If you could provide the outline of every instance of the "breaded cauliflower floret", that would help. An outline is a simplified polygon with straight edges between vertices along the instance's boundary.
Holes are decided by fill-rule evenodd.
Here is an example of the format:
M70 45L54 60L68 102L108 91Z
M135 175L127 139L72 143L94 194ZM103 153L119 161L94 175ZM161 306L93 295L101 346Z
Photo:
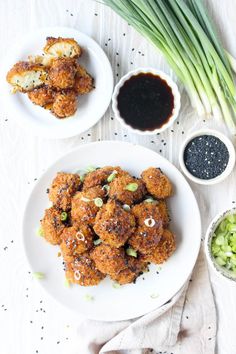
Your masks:
M79 255L85 252L90 250L93 246L93 233L91 229L85 225L80 225L79 227L75 226L65 228L63 232L62 231L61 239L62 241L60 245L61 250L64 260L70 259L68 257L78 256Z
M56 38L52 37L47 37L46 39L47 41L45 46L43 50L45 54L49 54L55 57L66 57L75 58L80 56L82 52L81 48L75 40L71 38L64 38L60 37Z
M46 241L47 241L53 245L59 245L61 242L61 237L62 233L65 228L65 226L61 219L61 212L54 207L45 210L45 213L43 218L41 222L42 233Z
M47 77L47 73L45 69L42 65L29 63L30 62L20 61L13 66L7 74L6 78L8 83L12 85L14 89L14 92L18 91L22 92L26 92L31 91L31 90L44 84L46 80Z
M172 254L175 251L176 247L176 243L174 234L169 230L165 229L163 233L162 237L158 245L151 253L143 255L143 259L148 262L151 262L155 264L160 264L166 261Z
M127 267L127 263L125 257L125 253L123 248L115 248L110 246L103 243L98 246L94 248L94 249L90 254L91 257L95 263L96 266L102 273L107 274L116 274Z
M77 109L77 98L75 92L72 90L64 90L66 91L59 92L55 94L55 98L52 107L52 112L56 117L61 119L64 118L74 115Z
M108 181L109 176L111 176L111 178L120 176L125 174L129 174L125 171L124 171L119 167L106 166L106 167L96 169L95 171L90 172L85 176L83 185L83 189L85 190L92 187L99 185L105 185L109 183Z
M159 168L158 168L151 167L146 170L142 172L141 177L144 182L149 193L158 199L164 199L171 196L172 192L172 186L167 176L164 175Z
M114 274L114 273L110 275L111 279L122 285L134 282L137 277L144 271L147 269L147 262L140 258L130 257L126 257L127 263L127 267L119 272L119 273Z
M78 284L82 286L94 286L100 283L105 277L105 275L100 272L96 267L94 262L93 261L90 257L88 253L84 253L81 255L73 258L68 262L66 262L66 277L69 282Z
M106 243L113 247L119 248L120 246L124 245L127 240L133 233L135 229L135 219L133 215L129 212L125 211L120 205L113 200L110 200L104 205L98 213L95 220L94 230L97 235Z
M142 253L149 253L157 246L160 241L161 237L163 233L163 224L164 224L162 216L158 207L158 203L151 203L143 202L143 203L136 205L132 208L132 213L134 214L136 221L138 227L135 232L128 241L131 246L136 250Z
M59 90L70 88L74 88L73 87L75 83L75 77L77 65L75 60L70 58L58 58L54 60L53 61L48 72L48 82L50 86Z
M31 101L35 104L45 108L51 108L51 106L54 100L54 91L50 88L48 86L44 86L42 87L36 88L29 92L28 91L28 96Z
M82 65L77 65L77 69L75 77L74 88L75 92L79 95L83 95L88 93L94 88L93 85L93 79L90 74L88 74L84 67L80 66Z
M100 208L100 207L96 205L96 201L99 200L100 202L104 199L106 192L100 186L96 186L85 191L79 192L76 193L72 200L72 207L71 214L73 223L79 224L84 223L93 226L94 222L95 222L95 218Z
M124 204L132 205L133 203L138 202L143 198L146 192L146 189L144 184L142 180L137 178L135 178L127 174L128 175L119 176L116 178L110 183L109 196L111 199L115 199Z
M67 211L71 209L71 202L73 195L77 192L81 185L80 176L76 174L66 173L63 172L59 172L53 180L50 188L49 195L49 199L53 204L53 205L62 210Z

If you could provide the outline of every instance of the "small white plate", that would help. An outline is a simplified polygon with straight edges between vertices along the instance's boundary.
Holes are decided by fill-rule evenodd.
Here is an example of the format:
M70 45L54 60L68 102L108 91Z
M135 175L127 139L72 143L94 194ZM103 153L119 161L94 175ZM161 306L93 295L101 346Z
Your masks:
M153 151L138 145L121 142L104 141L83 145L67 154L54 163L43 175L36 184L30 196L26 206L23 221L23 239L26 255L33 272L42 272L46 275L45 279L39 280L40 285L54 298L73 311L80 313L91 319L111 321L131 319L140 316L161 306L171 299L181 288L187 280L191 273L199 251L201 232L201 224L198 206L192 191L182 174L168 161ZM88 287L72 286L68 289L64 285L65 278L61 257L57 256L60 247L50 245L42 238L36 235L45 208L49 207L48 195L46 191L58 171L75 172L90 166L119 165L135 176L139 176L142 171L151 166L159 167L167 174L174 186L174 196L168 201L172 223L170 227L177 236L177 249L167 262L161 266L161 271L157 265L152 265L149 272L139 277L135 284L126 285L114 290L112 282L107 278L95 287ZM89 302L85 300L86 295L94 296L94 300Z
M72 28L60 27L54 27L50 28L43 28L30 34L25 36L20 42L7 60L4 66L1 77L2 83L2 99L10 114L30 129L30 133L48 138L58 139L71 137L82 133L98 122L98 121L104 114L110 103L113 89L113 76L110 63L106 55L99 45L92 39L86 35ZM79 96L78 105L78 109L73 117L62 119L57 119L48 111L40 107L33 104L28 98L26 94L17 93L13 95L10 92L11 88L5 79L7 71L18 61L27 59L29 55L41 54L48 36L73 38L77 41L84 51L79 61L94 78L95 85L95 89L87 95Z

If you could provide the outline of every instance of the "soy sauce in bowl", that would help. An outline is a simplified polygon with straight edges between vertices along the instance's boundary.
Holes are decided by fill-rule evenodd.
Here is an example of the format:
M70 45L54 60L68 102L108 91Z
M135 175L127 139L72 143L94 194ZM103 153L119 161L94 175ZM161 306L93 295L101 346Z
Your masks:
M124 121L125 123L135 129L143 131L153 131L162 128L170 119L173 115L174 105L174 97L172 89L168 84L167 81L159 76L149 72L145 73L141 73L132 76L124 82L119 91L117 98L117 106L120 116Z

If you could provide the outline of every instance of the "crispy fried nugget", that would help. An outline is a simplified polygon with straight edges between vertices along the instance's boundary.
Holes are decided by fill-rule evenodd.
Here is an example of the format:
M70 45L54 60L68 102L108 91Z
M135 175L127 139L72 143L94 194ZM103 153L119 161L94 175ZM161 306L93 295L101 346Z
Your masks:
M85 190L92 187L99 185L104 185L109 183L107 179L112 174L117 177L123 175L128 174L127 172L123 170L119 167L105 166L107 167L100 168L88 173L85 177L84 179L83 188Z
M54 100L54 97L55 93L51 88L47 86L43 86L43 87L36 88L29 92L28 91L28 96L31 101L35 104L41 106L41 107L50 108Z
M162 237L159 243L155 249L150 253L143 255L143 259L148 262L151 262L155 264L160 264L166 261L172 254L175 251L176 247L176 243L174 234L169 230L165 229L163 233Z
M45 69L42 65L29 63L30 62L20 61L13 66L7 74L6 78L8 83L12 85L14 89L14 92L18 91L23 92L27 92L33 89L42 85L46 82L47 74L47 73Z
M119 273L119 272L127 267L127 261L126 263L125 253L123 248L115 248L103 243L98 246L94 248L90 255L93 260L94 261L96 266L102 273L107 274L114 274Z
M142 253L149 253L157 246L160 241L161 237L163 233L163 226L164 222L162 216L158 207L158 203L151 203L143 202L140 204L136 205L132 208L132 212L136 218L137 228L135 232L129 239L129 244L136 250Z
M72 90L63 90L65 91L58 92L55 94L55 98L52 107L52 112L56 117L61 119L64 118L74 115L77 109L77 98L75 92Z
M75 77L77 66L76 62L74 59L70 58L58 58L54 60L53 61L48 72L48 84L52 87L61 90L69 88L73 88L73 87L75 83Z
M88 94L94 87L93 86L93 79L91 75L87 73L87 72L84 67L80 66L82 65L77 65L77 70L75 76L74 89L77 94L80 95Z
M63 57L76 58L80 56L82 52L81 48L75 40L71 38L64 38L60 37L56 38L52 37L47 37L47 41L45 46L43 50L45 54L47 54L51 55L55 57Z
M99 284L105 277L105 275L100 272L96 267L94 262L93 261L90 257L88 253L83 253L83 254L73 258L68 262L66 262L66 277L69 282L78 284L82 286L93 286Z
M61 212L54 207L45 210L45 213L43 218L41 221L41 226L43 235L45 239L46 240L53 245L59 245L61 242L61 237L62 233L65 228L65 226L62 221L61 218Z
M126 258L128 266L126 268L115 274L114 273L110 275L111 279L122 285L134 282L137 277L144 271L147 269L147 262L141 258L129 257Z
M93 246L93 233L91 229L87 226L83 225L78 226L74 226L65 228L61 235L61 239L62 241L60 245L61 250L64 260L70 259L68 257L78 256L79 255L85 252L90 250Z
M85 191L79 192L76 193L72 200L72 208L71 212L73 224L74 223L78 224L83 223L93 226L94 222L95 222L95 218L100 208L96 206L95 202L96 198L99 198L104 199L106 192L100 186L96 186Z
M116 177L110 184L109 195L110 199L115 199L124 204L132 205L133 203L138 202L143 198L146 192L146 189L144 184L142 180L131 176L128 174L125 175ZM134 187L134 190L132 191L132 187Z
M65 211L68 211L71 207L71 201L73 196L79 189L81 185L81 183L79 175L75 174L60 172L59 172L54 179L50 188L49 195L49 199L53 204L55 206Z
M171 196L172 192L172 186L167 176L164 175L159 168L158 168L151 167L146 170L142 172L141 177L144 182L149 193L158 199L164 199Z
M106 243L113 247L117 248L122 246L133 233L135 229L135 220L134 216L130 213L124 210L118 203L113 200L109 200L101 209L98 213L95 220L94 230L97 235Z

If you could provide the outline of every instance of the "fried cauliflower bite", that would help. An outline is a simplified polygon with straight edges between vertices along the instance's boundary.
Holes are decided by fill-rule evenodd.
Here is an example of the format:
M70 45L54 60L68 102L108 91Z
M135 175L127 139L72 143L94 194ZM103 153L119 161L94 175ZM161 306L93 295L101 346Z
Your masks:
M138 202L143 198L146 193L146 189L144 184L142 180L133 177L128 174L125 175L116 177L110 184L109 195L110 199L114 199L124 204L132 205L133 203Z
M163 223L164 225L163 219L158 207L158 203L151 203L143 202L143 203L136 205L132 208L132 212L135 217L137 225L137 228L134 234L129 238L128 243L136 250L142 253L150 253L157 246L160 241L161 237L163 233Z
M94 229L95 233L106 243L113 247L118 248L125 244L127 240L133 233L135 229L135 219L133 215L129 212L125 211L118 203L113 200L109 200L101 209L98 213L95 220Z
M60 245L61 250L64 260L70 259L68 258L70 257L77 256L85 252L90 250L93 246L93 233L91 229L85 225L80 225L79 227L77 226L73 226L65 228L61 235L61 239L62 241Z
M75 92L72 90L64 90L66 91L59 92L55 94L55 98L52 107L52 112L56 117L61 119L64 118L74 115L77 109L77 98Z
M159 243L155 249L150 253L143 255L143 259L148 262L150 262L156 264L161 264L163 263L172 255L176 248L176 243L174 234L169 230L165 229L163 233L162 237Z
M129 174L118 167L107 166L102 168L97 169L94 171L90 172L85 176L83 186L83 190L85 190L92 187L100 185L104 185L109 183L107 179L108 179L109 176L113 175L117 177L122 175Z
M74 39L70 38L64 38L60 37L56 38L52 37L47 37L46 40L46 44L43 50L45 54L54 56L55 57L64 57L75 58L79 57L82 53L81 47L78 44Z
M80 176L76 174L67 173L61 172L59 172L53 180L49 192L49 199L53 204L56 208L63 209L61 210L67 211L71 209L71 203L73 195L78 191L81 185Z
M100 199L104 200L106 192L100 186L96 186L85 191L79 192L76 193L72 200L72 207L71 214L73 223L78 224L84 223L93 226L95 222L95 218L100 208L100 207L95 204L97 199L96 200L97 197L100 202Z
M41 222L42 233L46 241L47 241L53 245L59 245L61 242L61 235L65 228L65 226L61 219L61 212L54 207L45 210L45 213L43 218Z
M94 262L93 261L90 257L88 253L83 253L83 254L73 258L68 262L65 263L66 271L66 277L69 282L69 283L73 283L78 284L82 286L94 286L99 284L105 277L105 275L100 272L96 267Z
M33 103L42 107L49 108L52 104L54 100L54 92L51 88L47 86L43 86L43 87L36 88L29 92L28 93L28 97Z
M159 168L149 167L151 168L149 168L142 172L141 177L144 182L149 193L158 199L164 199L171 196L172 192L172 185L167 176L164 175Z
M119 272L127 267L127 263L125 257L125 253L123 248L115 248L103 243L98 246L94 248L90 254L91 257L95 263L96 267L100 271L105 274L114 274L119 273Z
M75 76L74 89L77 94L80 95L88 94L94 87L93 86L93 79L90 74L88 74L84 67L80 66L82 65L77 65L77 70Z
M58 58L54 60L53 61L48 72L48 84L52 87L61 90L69 88L73 88L73 87L75 83L75 77L77 66L76 62L74 59L68 58Z
M123 285L134 282L137 277L144 271L147 269L147 262L140 258L130 257L126 258L128 266L126 268L115 274L114 273L110 275L111 279L115 281L121 285Z
M13 66L7 74L6 79L9 84L13 86L14 92L18 91L23 92L27 92L32 90L33 89L42 85L46 82L47 74L47 73L45 69L42 65L29 63L30 62L20 61Z

